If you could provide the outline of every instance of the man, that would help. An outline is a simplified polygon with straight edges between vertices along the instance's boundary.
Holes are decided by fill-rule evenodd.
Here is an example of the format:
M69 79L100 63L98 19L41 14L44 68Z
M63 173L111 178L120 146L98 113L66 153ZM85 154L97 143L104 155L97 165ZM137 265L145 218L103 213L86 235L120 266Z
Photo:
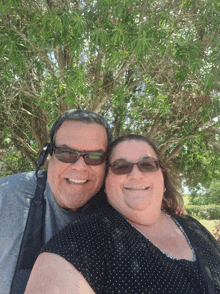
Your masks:
M40 156L39 162L36 174L39 177L38 182L34 172L23 173L9 176L0 180L0 294L24 293L25 286L29 276L33 261L29 262L37 253L39 249L44 244L63 227L77 218L79 213L83 214L85 205L101 188L104 180L106 164L105 163L105 154L108 145L112 140L112 134L109 126L103 117L93 112L82 110L68 110L55 121L50 133L50 143ZM44 191L43 179L43 172L38 170L45 160L48 153L51 155L48 168L46 186ZM42 194L42 199L38 196L40 190ZM37 201L31 201L37 195ZM34 194L37 186L38 192Z

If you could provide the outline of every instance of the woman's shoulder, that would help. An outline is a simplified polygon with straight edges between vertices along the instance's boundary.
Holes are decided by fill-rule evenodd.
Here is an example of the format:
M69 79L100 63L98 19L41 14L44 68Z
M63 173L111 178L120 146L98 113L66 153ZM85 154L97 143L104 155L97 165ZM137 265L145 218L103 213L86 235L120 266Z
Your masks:
M194 229L196 228L209 233L209 232L198 220L191 216L187 215L183 215L179 216L176 216L174 217L177 221L182 223L187 226L191 226L192 230L194 227Z
M178 222L183 228L189 238L198 239L202 240L208 244L210 244L214 245L216 249L220 252L220 248L219 244L214 237L199 221L192 217L188 215L183 215L185 216L176 216L175 218Z
M176 219L180 224L182 226L186 228L193 230L191 231L196 230L197 232L201 230L202 231L205 233L209 233L207 229L197 220L191 216L187 215L182 215L180 216L175 216L174 219Z

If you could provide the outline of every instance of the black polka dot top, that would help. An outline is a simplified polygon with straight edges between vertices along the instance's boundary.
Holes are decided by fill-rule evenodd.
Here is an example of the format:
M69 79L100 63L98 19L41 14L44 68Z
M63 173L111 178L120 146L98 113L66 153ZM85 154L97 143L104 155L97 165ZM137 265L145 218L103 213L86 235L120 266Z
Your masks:
M93 289L96 294L102 293L127 294L199 294L220 294L220 247L212 236L199 222L188 216L174 218L176 223L184 233L194 253L194 258L190 261L177 259L169 256L161 251L144 236L131 225L127 220L108 204L105 204L95 212L85 215L73 223L63 229L44 246L41 252L50 252L55 253L61 256L71 263L82 274Z

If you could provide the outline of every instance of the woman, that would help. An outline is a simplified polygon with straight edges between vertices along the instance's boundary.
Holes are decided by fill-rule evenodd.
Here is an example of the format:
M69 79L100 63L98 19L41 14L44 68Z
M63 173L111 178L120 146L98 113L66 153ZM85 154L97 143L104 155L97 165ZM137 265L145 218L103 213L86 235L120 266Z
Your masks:
M113 142L109 151L109 169L106 179L106 193L109 204L105 204L95 212L75 222L64 229L46 245L36 262L27 287L26 294L47 293L130 293L161 293L208 294L220 293L220 247L210 233L199 223L189 216L177 217L173 215L178 205L178 194L172 187L166 170L154 145L144 137L135 135L129 135L120 138Z

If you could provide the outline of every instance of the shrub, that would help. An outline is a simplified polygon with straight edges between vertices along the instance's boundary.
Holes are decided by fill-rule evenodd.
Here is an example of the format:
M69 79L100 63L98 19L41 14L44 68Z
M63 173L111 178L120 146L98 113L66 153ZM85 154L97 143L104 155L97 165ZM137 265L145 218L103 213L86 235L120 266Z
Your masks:
M196 205L188 205L184 207L188 215L199 218L201 218L209 220L216 219L220 219L220 205L216 205L212 204L213 205L200 205L202 206Z
M216 224L213 231L213 234L216 240L220 243L220 221L216 221L215 224Z

